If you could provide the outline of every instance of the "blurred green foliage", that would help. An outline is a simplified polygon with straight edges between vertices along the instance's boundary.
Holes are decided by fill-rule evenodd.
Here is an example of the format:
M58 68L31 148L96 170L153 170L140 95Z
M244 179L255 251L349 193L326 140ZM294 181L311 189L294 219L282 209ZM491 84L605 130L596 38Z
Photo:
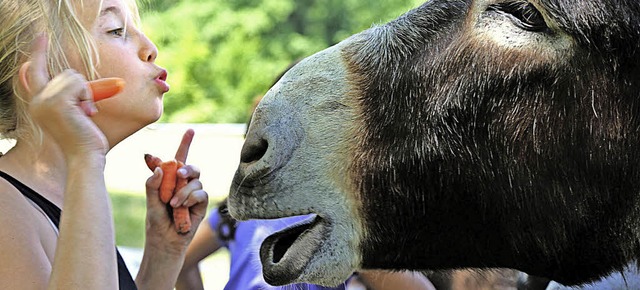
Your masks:
M224 123L245 123L249 116L249 109L254 98L265 93L272 84L273 80L291 63L337 43L351 35L377 24L382 24L421 4L423 0L232 0L143 0L141 11L144 31L159 47L158 64L169 71L170 92L165 95L165 113L160 121L167 122Z
M146 199L144 194L136 194L120 192L111 192L110 196L112 204L116 235L116 244L119 246L124 246L142 248L144 245L144 236L146 212Z

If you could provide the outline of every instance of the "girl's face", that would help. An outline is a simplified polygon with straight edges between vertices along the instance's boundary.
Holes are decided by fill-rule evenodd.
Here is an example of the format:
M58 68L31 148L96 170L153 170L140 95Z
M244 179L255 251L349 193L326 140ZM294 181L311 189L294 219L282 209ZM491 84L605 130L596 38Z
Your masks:
M78 9L83 26L90 31L96 43L100 61L96 68L99 77L120 77L126 81L126 86L120 94L97 103L99 113L92 117L94 121L102 130L112 146L116 144L133 133L158 119L162 112L162 96L169 88L166 82L167 72L154 63L158 52L155 46L133 22L131 12L127 5L126 0L83 0L84 5ZM69 55L69 59L72 67L82 72L80 58Z

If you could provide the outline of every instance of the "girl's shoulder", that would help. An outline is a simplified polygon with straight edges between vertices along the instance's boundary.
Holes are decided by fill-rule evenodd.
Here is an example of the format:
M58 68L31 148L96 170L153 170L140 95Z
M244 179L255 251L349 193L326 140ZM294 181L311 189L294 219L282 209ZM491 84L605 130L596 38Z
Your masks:
M26 289L24 285L29 285L29 289L42 289L46 288L51 272L55 250L57 236L54 230L46 227L48 222L26 199L19 191L5 180L0 178L0 246L0 260L6 269L12 269L12 271L0 271L0 279L3 289Z
M12 252L17 253L22 252L13 250L13 246L21 248L33 250L33 247L38 247L43 250L36 252L43 253L52 261L57 239L57 231L48 218L38 207L33 204L15 187L5 179L0 178L0 194L2 202L0 202L0 242L3 246L0 255ZM4 259L0 256L0 260L8 261Z
M2 202L0 202L0 219L6 221L12 220L18 225L26 222L31 219L26 217L30 216L31 206L26 198L16 187L3 178L0 178L0 194ZM7 223L3 222L0 224L0 228Z

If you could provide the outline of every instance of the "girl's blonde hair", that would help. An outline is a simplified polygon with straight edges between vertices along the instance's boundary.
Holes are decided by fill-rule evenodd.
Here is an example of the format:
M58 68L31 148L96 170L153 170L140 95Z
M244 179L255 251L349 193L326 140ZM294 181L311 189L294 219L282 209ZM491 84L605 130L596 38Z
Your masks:
M17 74L21 65L30 58L32 44L39 35L46 34L48 41L47 47L48 55L47 64L50 75L56 75L70 67L69 63L64 52L68 49L76 49L84 66L81 72L90 79L98 78L95 68L99 61L94 41L89 30L82 26L75 7L81 7L82 0L64 0L0 0L0 137L15 139L31 134L35 137L41 136L41 132L38 126L31 120L27 111L28 99L20 95L17 89L19 84ZM137 5L135 0L129 0L127 3L136 26L140 23ZM101 0L99 7L103 6Z

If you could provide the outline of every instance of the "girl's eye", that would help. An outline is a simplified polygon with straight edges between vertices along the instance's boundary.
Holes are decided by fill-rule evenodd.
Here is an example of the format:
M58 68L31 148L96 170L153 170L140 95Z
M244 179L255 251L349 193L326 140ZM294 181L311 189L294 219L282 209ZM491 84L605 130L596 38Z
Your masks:
M123 37L125 36L125 32L124 28L116 28L118 29L109 30L107 33L116 37Z
M535 6L527 1L509 1L490 5L487 10L496 12L507 15L516 25L525 30L535 32L543 32L550 31L541 13L537 10Z

